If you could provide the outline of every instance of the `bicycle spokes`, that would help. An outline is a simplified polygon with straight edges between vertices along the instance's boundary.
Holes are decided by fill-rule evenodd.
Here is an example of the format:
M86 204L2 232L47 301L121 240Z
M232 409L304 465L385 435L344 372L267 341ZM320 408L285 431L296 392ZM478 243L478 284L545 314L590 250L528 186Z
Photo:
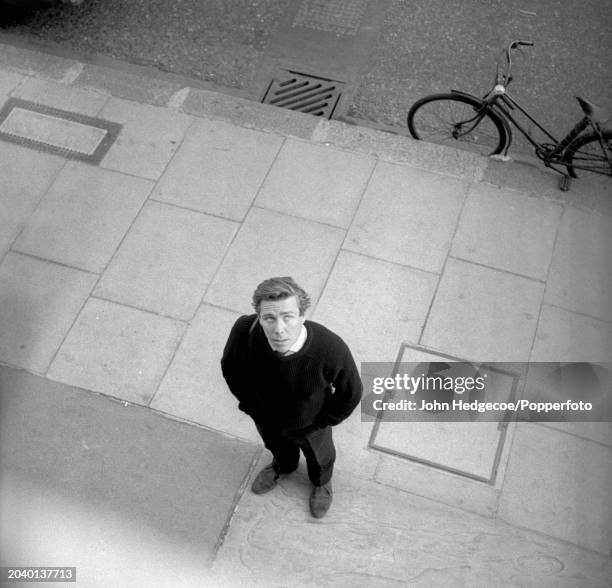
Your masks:
M504 142L504 131L494 113L483 111L481 103L475 99L452 95L438 95L416 103L409 115L409 127L413 136L428 141L455 147L468 143L471 149L485 155L499 152Z

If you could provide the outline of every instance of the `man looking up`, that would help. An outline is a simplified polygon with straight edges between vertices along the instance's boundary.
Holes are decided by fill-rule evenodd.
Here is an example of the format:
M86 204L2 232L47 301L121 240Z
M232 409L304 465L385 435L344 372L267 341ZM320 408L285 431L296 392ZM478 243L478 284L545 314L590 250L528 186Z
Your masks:
M361 399L362 385L357 368L348 347L340 337L322 325L304 318L310 303L309 295L290 277L278 277L265 280L257 286L251 301L256 314L240 316L231 330L221 361L222 372L230 390L239 402L238 407L252 418L267 449L272 453L273 461L259 472L252 485L252 491L257 494L268 492L276 486L280 475L291 473L298 467L300 449L305 456L309 478L313 485L310 497L310 512L316 519L325 515L333 499L331 481L336 454L331 430L350 415Z

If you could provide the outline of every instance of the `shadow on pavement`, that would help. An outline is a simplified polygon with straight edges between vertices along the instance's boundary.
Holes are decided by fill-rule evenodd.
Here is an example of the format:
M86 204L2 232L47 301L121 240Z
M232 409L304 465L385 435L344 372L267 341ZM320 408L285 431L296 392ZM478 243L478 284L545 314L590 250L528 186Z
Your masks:
M201 575L213 558L243 485L259 452L257 446L210 431L170 420L143 407L116 402L102 396L49 381L22 371L0 366L0 474L2 565L67 565L80 567L79 577L104 584L103 577L107 572L106 583L121 569L133 574L143 569L170 572L174 565Z

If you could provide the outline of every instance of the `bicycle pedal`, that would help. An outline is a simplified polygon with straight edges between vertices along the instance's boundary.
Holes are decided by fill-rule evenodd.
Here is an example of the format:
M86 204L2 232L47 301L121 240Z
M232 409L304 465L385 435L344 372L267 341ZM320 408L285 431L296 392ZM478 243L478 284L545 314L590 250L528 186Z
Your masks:
M494 154L489 156L490 158L498 161L507 162L511 161L512 159L510 156L501 154Z

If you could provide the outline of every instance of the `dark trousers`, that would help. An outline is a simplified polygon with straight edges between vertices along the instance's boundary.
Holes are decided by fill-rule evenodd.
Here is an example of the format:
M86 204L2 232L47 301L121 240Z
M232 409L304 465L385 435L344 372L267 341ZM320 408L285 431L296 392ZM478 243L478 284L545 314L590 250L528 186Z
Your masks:
M330 426L310 432L303 436L290 436L279 431L256 425L265 446L273 454L273 467L278 474L287 474L292 472L298 467L300 451L304 454L306 460L308 476L313 485L320 486L329 482L332 476L336 453L332 437L332 430Z

